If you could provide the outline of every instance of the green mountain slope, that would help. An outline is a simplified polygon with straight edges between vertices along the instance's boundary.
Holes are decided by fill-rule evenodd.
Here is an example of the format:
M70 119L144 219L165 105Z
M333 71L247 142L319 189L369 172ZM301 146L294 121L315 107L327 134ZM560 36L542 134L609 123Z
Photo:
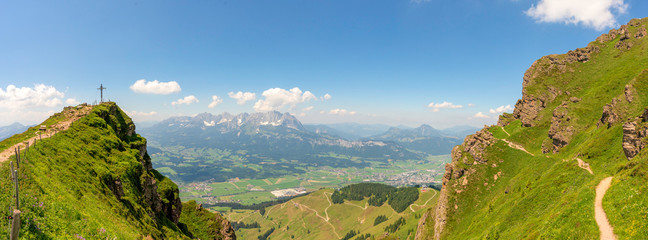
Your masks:
M219 230L200 234L201 238L215 238L236 239L232 232L220 230L229 226L223 218L217 214L183 210L176 184L153 169L146 148L146 140L135 133L135 127L130 118L114 103L109 102L94 106L82 105L67 108L44 122L49 129L40 133L46 137L34 144L34 136L39 131L38 127L33 127L0 143L0 152L13 152L13 144L30 141L29 151L22 151L19 171L20 209L22 213L20 238L47 239L53 238L106 239L190 239L200 226L208 226ZM15 155L8 158L0 158L1 189L0 200L3 209L15 208L13 197L13 183L9 174L10 162L16 164ZM4 226L0 231L0 236L9 236ZM217 223L208 225L208 220Z
M453 162L447 166L437 207L426 214L418 230L417 239L597 239L601 233L595 217L595 199L597 186L604 178L613 177L611 186L602 199L602 207L618 239L648 239L648 153L643 149L648 143L648 93L648 39L646 30L648 23L647 19L633 19L629 24L601 36L586 47L560 55L550 55L537 60L524 75L523 96L516 105L514 113L501 116L498 125L485 128L467 139L453 150Z
M347 239L371 239L413 239L421 215L434 206L438 197L438 192L432 189L426 189L424 193L415 188L419 198L399 213L386 201L378 206L372 206L368 196L357 200L345 200L337 205L332 199L332 195L336 192L332 189L322 189L303 196L292 199L284 203L266 207L262 216L258 210L233 210L227 214L227 218L239 225L244 224L248 226L238 228L237 235L243 239L257 239L267 233L268 239L339 239L343 238L352 231L357 235ZM390 186L382 185L386 187L394 188ZM260 227L255 227L256 223Z

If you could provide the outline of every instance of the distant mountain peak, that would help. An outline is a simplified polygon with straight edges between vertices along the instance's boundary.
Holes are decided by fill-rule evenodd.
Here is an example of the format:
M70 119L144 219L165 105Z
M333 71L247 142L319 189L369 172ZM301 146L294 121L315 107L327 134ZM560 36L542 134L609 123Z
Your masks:
M223 131L231 131L240 130L241 127L246 126L250 126L257 127L262 126L285 127L300 130L304 130L304 129L300 121L295 117L289 113L283 113L276 111L268 111L270 112L246 113L242 113L235 115L225 112L221 114L217 115L205 112L192 117L188 116L178 117L173 117L165 120L158 124L157 127L163 126L168 127L199 128L203 128L203 129L215 127L219 128Z
M27 125L24 125L18 122L15 122L7 126L16 127L23 127Z

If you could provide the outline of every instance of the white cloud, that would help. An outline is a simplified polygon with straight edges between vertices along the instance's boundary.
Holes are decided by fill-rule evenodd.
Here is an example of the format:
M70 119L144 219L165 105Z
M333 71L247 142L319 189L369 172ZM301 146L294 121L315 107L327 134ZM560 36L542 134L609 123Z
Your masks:
M445 108L454 109L463 108L463 106L461 105L456 105L452 103L444 101L445 102L439 103L437 103L431 102L428 106L430 109L431 107L433 112L438 112L440 109Z
M78 101L74 98L69 98L64 102L68 105L77 105L81 102Z
M303 108L302 111L304 111L304 112L312 110L314 107L312 106L308 106L310 107Z
M333 109L329 111L329 114L334 115L342 115L340 116L349 115L354 115L357 113L354 111L349 111L345 109Z
M321 109L320 114L326 114L326 111L322 110Z
M474 118L483 118L487 119L490 118L490 117L486 115L481 112L476 113L473 117Z
M599 31L616 26L617 22L614 13L621 14L626 12L628 5L624 3L624 0L542 0L536 5L532 5L525 13L534 19L538 22L574 24L583 24L584 26L593 28Z
M317 97L309 91L302 92L299 88L296 87L289 90L278 88L272 88L265 91L261 94L266 98L258 101L254 104L254 110L258 112L263 112L268 111L279 110L286 106L293 108L299 103L317 99Z
M13 85L8 85L5 91L0 87L0 108L17 109L36 107L54 107L62 104L62 99L65 94L55 89L55 87L42 84L36 84L33 88L27 87L21 87L19 88Z
M157 80L151 81L147 81L144 79L137 80L133 85L129 86L131 90L137 93L156 94L163 94L163 95L180 92L181 90L180 85L176 81L164 82L160 82Z
M323 100L329 100L333 97L331 95L327 93L328 94L326 94L323 96Z
M199 102L199 101L194 95L190 95L183 98L173 102L172 103L173 106L183 104L190 105L190 104Z
M233 99L236 99L238 104L241 105L245 104L248 101L255 100L256 98L256 94L251 92L242 92L240 91L236 93L232 92L228 92L228 96Z
M307 113L303 113L303 112L298 115L302 117L307 115L305 114Z
M212 97L212 101L208 106L208 108L213 108L217 106L219 104L223 102L223 99L218 97L219 96L213 95Z
M0 116L4 116L0 120L0 126L5 126L17 122L27 125L37 124L40 123L58 111L51 110L47 111L25 111L25 109L15 109L8 111L0 111Z
M471 103L470 103L469 102L468 107L473 107L476 105Z
M157 112L153 111L147 113L147 112L128 111L127 111L127 114L131 117L144 117L157 115Z
M513 110L513 107L510 105L502 106L504 105L500 106L495 109L490 109L489 112L494 114L497 113L509 112Z
M158 116L158 113L154 111L148 112L129 111L125 111L131 119L137 123L137 122L150 121L158 121L164 116Z

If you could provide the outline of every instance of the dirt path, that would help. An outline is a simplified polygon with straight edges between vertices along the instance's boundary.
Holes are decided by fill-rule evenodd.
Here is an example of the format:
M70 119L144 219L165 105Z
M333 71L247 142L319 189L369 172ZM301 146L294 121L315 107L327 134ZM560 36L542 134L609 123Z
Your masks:
M229 216L227 217L231 219L229 220L238 221L236 222L241 222L248 217L254 214L255 212L256 214L256 211L252 211L247 214L243 215L240 219L236 220L237 219L232 218L232 216Z
M227 182L229 183L235 187L236 189L240 189L236 184L232 182Z
M415 210L411 207L415 205L420 207L423 206L427 206L428 202L434 198L437 194L438 192L435 191L435 194L431 197L423 204L422 205L418 204L411 204L409 207L412 212L415 212Z
M81 108L77 110L77 109L72 108L68 110L65 110L61 113L67 116L67 119L51 126L47 126L47 130L41 133L41 137L37 135L26 140L20 143L14 145L6 149L0 153L0 162L4 162L8 160L11 156L15 154L15 150L14 149L20 146L21 150L25 148L27 142L32 147L37 140L48 138L52 136L61 131L67 130L69 128L70 124L84 116L88 114L93 107L89 105L86 105Z
M595 218L600 231L600 239L605 240L615 240L617 239L613 232L613 229L609 222L602 206L603 197L610 186L611 185L611 181L613 177L609 177L602 180L596 188L595 207Z
M593 172L590 167L588 163L585 162L579 158L576 158L576 159L578 162L578 166L583 169L587 170L589 173L593 175Z
M291 200L289 201L296 205L301 209L302 207L311 211L315 212L316 216L320 218L326 222L333 230L333 232L337 237L339 239L341 238L339 234L337 232L335 228L329 221L330 219L327 212L328 208L332 206L333 205L332 203L326 194L327 193L323 193L323 194L329 203L329 206L325 208L324 213L325 211L326 218L318 213L316 210L311 208L304 204L299 204Z
M280 183L285 179L283 178L279 178L279 180L278 178L274 184L279 184Z
M262 180L267 184L269 185L273 185L273 183L267 179Z
M511 136L505 129L504 127L500 126L503 131L509 136Z
M344 202L344 204L345 204L357 207L361 209L366 210L368 206L368 203L366 203L364 207L354 204L348 202Z
M523 146L520 145L509 141L505 139L500 139L505 142L509 145L509 147L517 149L523 151L528 154L535 156L535 155L526 150Z
M326 219L327 223L329 219L330 219L327 211L328 211L328 210L333 204L330 199L329 196L327 196L326 192L324 193L323 194L329 203L329 206L325 208Z

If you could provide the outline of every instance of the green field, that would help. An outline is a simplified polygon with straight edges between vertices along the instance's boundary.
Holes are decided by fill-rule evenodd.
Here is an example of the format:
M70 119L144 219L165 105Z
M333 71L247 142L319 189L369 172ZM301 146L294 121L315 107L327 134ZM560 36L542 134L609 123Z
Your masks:
M429 156L427 160L411 161L395 161L388 165L375 163L372 167L362 168L333 168L329 167L309 168L304 174L288 175L277 178L257 179L231 179L227 182L214 182L208 181L204 182L178 183L181 192L180 196L184 199L213 204L222 201L236 202L246 205L277 199L270 192L275 190L293 188L304 188L308 191L315 191L322 188L338 188L352 183L369 182L380 182L397 186L434 183L440 181L443 173L443 166L450 161L450 155L442 155L438 156ZM224 211L223 207L215 210ZM168 174L162 170L163 174Z

